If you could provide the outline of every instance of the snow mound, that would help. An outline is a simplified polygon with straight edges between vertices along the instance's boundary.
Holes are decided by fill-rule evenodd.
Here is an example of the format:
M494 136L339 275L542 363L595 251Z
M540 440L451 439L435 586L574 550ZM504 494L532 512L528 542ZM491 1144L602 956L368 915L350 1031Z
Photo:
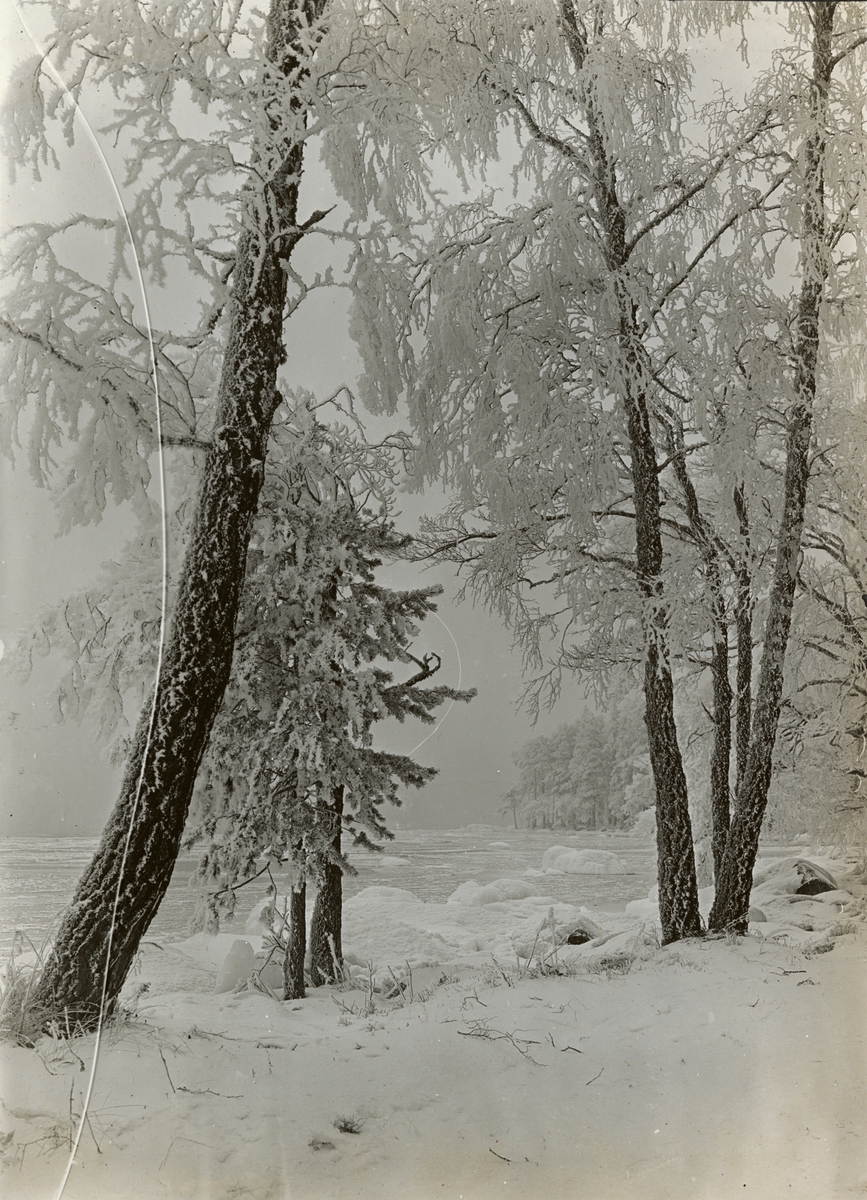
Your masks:
M540 923L538 917L527 919L510 933L513 954L520 959L531 960L535 958L543 961L549 959L562 947L584 944L604 936L604 930L583 910L576 910L572 905L554 904Z
M542 863L542 870L547 873L556 874L628 874L628 868L616 855L608 851L592 849L577 849L560 846L553 846L544 852Z
M494 841L489 843L488 844L489 848L504 849L510 849L509 843L502 841Z
M522 881L513 879L500 879L484 886L473 880L467 881L459 886L447 899L446 904L470 906L479 906L539 896L537 889Z

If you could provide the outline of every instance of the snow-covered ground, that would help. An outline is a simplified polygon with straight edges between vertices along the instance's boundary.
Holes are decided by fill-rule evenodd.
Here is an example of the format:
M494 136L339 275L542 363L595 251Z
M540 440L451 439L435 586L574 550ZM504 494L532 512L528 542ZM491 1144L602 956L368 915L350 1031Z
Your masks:
M282 1002L267 993L268 972L220 993L213 988L229 951L239 939L259 950L263 925L253 917L247 934L200 935L176 944L147 941L125 994L129 1015L106 1030L84 1131L64 1195L71 1200L215 1200L484 1199L504 1195L555 1200L591 1195L606 1200L726 1200L730 1197L846 1197L867 1193L865 1154L865 888L840 861L804 854L841 886L813 897L795 894L803 878L793 858L757 872L750 937L659 945L654 898L633 902L625 913L564 903L544 894L547 874L462 884L445 903L425 903L403 888L373 885L346 902L344 942L353 978L342 987L313 989L303 1001ZM5 1165L1 1194L9 1200L46 1200L58 1191L89 1075L95 1039L43 1039L36 1051L3 1045L0 1139Z

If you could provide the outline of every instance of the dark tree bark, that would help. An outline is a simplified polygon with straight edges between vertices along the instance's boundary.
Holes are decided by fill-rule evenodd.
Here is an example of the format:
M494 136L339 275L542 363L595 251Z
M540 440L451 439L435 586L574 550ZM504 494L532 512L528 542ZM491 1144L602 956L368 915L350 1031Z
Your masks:
M743 544L743 561L739 566L735 609L736 655L736 794L740 787L748 756L752 713L752 683L753 661L752 626L752 585L748 560L750 545L750 521L743 486L739 485L735 490L734 498Z
M341 977L343 965L342 944L342 884L343 872L339 862L327 861L323 866L311 921L310 937L311 951L311 981L314 986L336 981ZM338 857L341 852L341 839L344 791L341 785L334 789L331 808L334 815L334 830L330 846Z
M285 357L281 316L286 302L286 273L282 266L304 231L296 225L298 190L303 162L303 143L287 142L273 171L263 146L256 149L265 181L267 204L250 192L245 229L238 242L229 312L229 332L218 395L213 441L207 453L175 610L153 702L141 715L117 802L94 858L79 883L33 994L34 1013L44 1022L59 1016L73 1028L92 1028L115 1003L139 945L166 892L179 849L195 778L231 669L235 625L251 527L263 478L270 425L279 400L275 376ZM272 0L267 31L268 84L275 92L301 69L298 28L320 17L326 0Z
M711 758L711 787L712 855L715 881L719 877L730 827L730 776L732 741L732 705L733 695L729 677L729 650L727 625L722 600L715 600L714 641L712 654L713 706L714 737Z
M783 511L777 541L774 572L748 753L710 920L710 929L747 933L752 876L772 772L772 758L781 706L785 661L798 575L809 472L809 451L812 428L812 411L816 393L820 311L827 274L825 234L824 176L828 96L833 65L833 37L836 2L808 4L813 31L811 94L812 128L804 144L804 211L802 241L804 271L795 324L794 402L788 419Z
M712 627L711 669L713 693L713 744L711 756L710 775L712 835L711 840L714 877L719 875L730 825L730 777L732 741L732 706L733 696L729 676L728 623L723 589L720 550L712 528L702 514L695 488L686 464L685 444L682 427L676 423L669 429L669 453L683 498L683 506L693 537L701 555L711 605Z
M305 997L306 920L306 881L303 876L291 890L290 903L290 916L289 943L283 966L284 990L284 999L300 999Z
M650 756L656 790L659 903L663 943L702 934L686 782L674 718L674 688L667 647L668 615L662 580L663 565L661 503L655 442L648 402L644 352L634 303L626 281L628 257L626 214L618 194L615 165L610 155L591 84L580 85L588 129L588 141L596 202L605 237L608 270L614 283L619 312L618 342L621 359L621 400L625 409L631 461L636 529L636 561L639 585L645 602L644 629L645 655L644 689ZM562 0L563 29L579 76L588 50L588 35L576 13L573 0ZM601 32L601 8L596 11L597 33Z

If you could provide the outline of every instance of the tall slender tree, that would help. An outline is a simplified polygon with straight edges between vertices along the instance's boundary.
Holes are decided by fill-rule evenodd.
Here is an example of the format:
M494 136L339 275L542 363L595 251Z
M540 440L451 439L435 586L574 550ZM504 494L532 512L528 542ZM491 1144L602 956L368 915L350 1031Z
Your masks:
M799 191L802 213L799 235L801 283L793 319L791 404L787 417L783 503L775 549L774 571L748 750L738 789L737 803L719 872L709 927L746 932L753 869L772 776L773 754L783 694L785 664L803 548L803 535L810 471L810 452L814 413L825 357L822 323L834 243L849 227L850 214L857 202L851 194L845 198L843 207L829 223L825 184L829 169L832 109L842 98L832 96L833 71L867 41L863 28L850 28L839 20L844 4L815 2L802 5L812 35L808 61L798 91L806 103L800 117L805 134L799 149L800 170Z

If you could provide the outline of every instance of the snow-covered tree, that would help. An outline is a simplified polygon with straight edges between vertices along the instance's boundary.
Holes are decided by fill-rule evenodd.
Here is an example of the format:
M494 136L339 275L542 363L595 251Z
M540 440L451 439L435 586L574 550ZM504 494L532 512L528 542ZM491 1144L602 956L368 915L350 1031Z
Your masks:
M520 780L504 798L506 809L528 826L586 828L628 825L642 809L654 806L654 797L645 730L641 719L637 692L626 692L604 712L586 711L551 735L529 739L513 756Z
M295 893L303 895L305 879L313 878L318 892L311 928L311 973L315 984L334 977L341 965L341 878L351 868L342 850L342 837L371 848L390 834L381 809L385 803L400 805L399 787L422 787L436 770L373 746L373 726L387 719L433 721L433 711L447 699L468 701L474 693L426 684L439 668L437 656L413 653L412 644L441 587L395 591L376 582L375 571L382 561L403 556L409 539L396 533L384 510L367 512L353 494L352 479L340 457L331 467L327 431L316 425L291 467L270 473L255 524L237 632L232 674L202 764L186 843L206 843L198 875L217 892L212 893L211 912L233 909L235 885L254 873L261 858L294 865ZM303 962L303 916L291 923L292 949L286 963ZM287 973L287 995L303 995L303 980ZM409 677L396 682L384 662L402 664Z
M860 181L850 166L853 153L863 158L863 47L867 39L859 5L815 2L792 7L789 21L796 39L793 55L778 62L787 90L778 101L795 159L789 202L796 210L788 215L788 231L798 244L800 285L794 297L787 348L790 358L782 511L774 549L774 566L749 745L732 823L718 875L710 928L746 931L753 869L772 776L774 748L783 695L785 665L801 558L810 473L814 417L822 387L839 388L842 379L857 387L857 375L850 364L835 364L840 344L845 358L853 318L863 321L864 259L853 215L864 201Z
M232 3L53 3L47 6L54 28L49 54L27 62L15 78L5 134L13 158L40 178L60 161L51 140L56 132L72 140L80 130L75 103L91 94L118 104L110 129L125 185L118 219L73 218L56 226L36 225L14 232L6 260L13 285L4 324L9 340L6 374L17 409L10 407L6 442L15 439L14 413L24 408L30 460L38 473L52 476L52 457L59 457L66 477L62 497L71 521L97 518L108 491L147 507L151 456L160 444L203 455L198 491L155 689L139 720L116 808L59 929L33 995L34 1011L88 1027L113 1003L171 878L200 761L228 679L249 535L261 488L272 420L281 400L277 377L285 362L284 321L310 289L290 260L299 242L319 226L324 212L300 213L299 192L311 114L328 82L316 71L326 0L272 0L266 17ZM188 283L200 300L199 316L186 328L163 332L144 305L151 289L168 291ZM70 231L110 237L106 256L60 253ZM196 400L209 399L207 426L201 427ZM90 278L72 264L93 266Z
M432 478L443 471L459 496L450 518L455 537L485 574L480 588L516 625L540 623L525 598L547 575L562 603L540 620L561 617L578 629L592 604L608 629L639 634L650 750L657 797L661 916L665 940L700 932L686 782L674 715L675 677L698 640L714 679L718 753L713 769L721 893L715 921L741 919L767 791L791 609L790 569L800 538L815 374L810 366L830 256L850 321L858 308L857 172L862 146L858 68L864 36L857 4L805 4L779 9L791 40L740 106L724 94L701 115L690 109L689 39L738 21L747 30L756 6L732 3L667 6L599 0L466 6L433 0L402 10L372 8L365 26L373 53L336 102L358 109L358 136L346 124L332 140L333 176L363 222L376 204L391 222L376 266L368 253L356 266L356 326L368 366L367 400L387 410L404 387L422 444L418 468ZM514 163L512 204L494 186L463 202L429 189L432 147L465 184L492 177L491 162L505 145ZM752 642L758 633L756 570L777 563L764 608L763 667L752 696ZM835 40L825 66L839 69L834 103L817 107L817 37ZM828 238L819 258L811 193L827 153ZM727 831L732 698L735 709L739 815ZM802 256L792 304L783 256L794 249ZM738 649L734 698L728 676L730 622ZM695 488L702 473L716 481L715 496ZM832 126L816 135L820 107ZM589 646L597 661L604 637ZM669 505L682 509L673 529Z

